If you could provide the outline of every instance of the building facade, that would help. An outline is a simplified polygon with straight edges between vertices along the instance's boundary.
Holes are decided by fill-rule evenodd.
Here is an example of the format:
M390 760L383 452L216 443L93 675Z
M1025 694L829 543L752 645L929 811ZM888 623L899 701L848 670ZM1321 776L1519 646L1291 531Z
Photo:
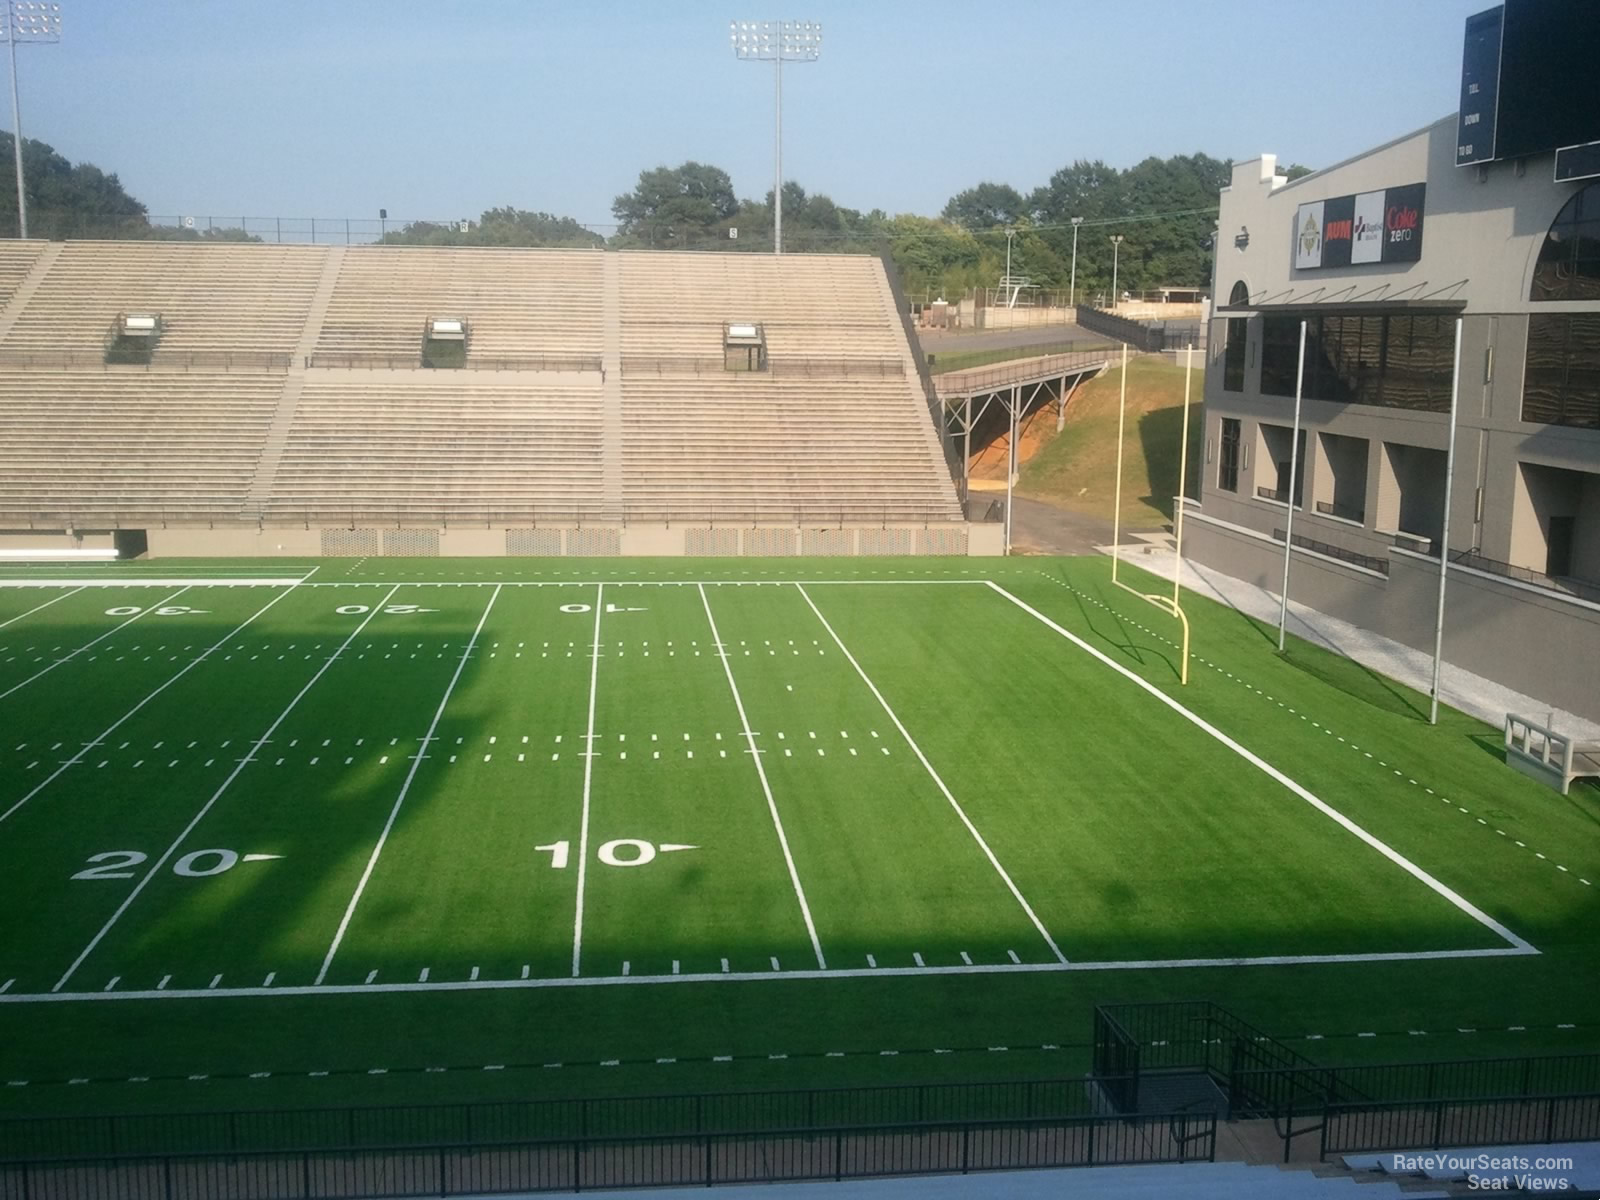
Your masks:
M1451 473L1445 659L1591 720L1600 720L1600 180L1554 183L1552 154L1468 167L1455 166L1457 124L1455 116L1292 183L1277 173L1272 155L1237 164L1221 196L1207 377L1204 463L1198 502L1189 504L1188 556L1278 592L1292 503L1293 599L1431 653L1448 477ZM1448 472L1452 396L1458 372L1453 473ZM1298 454L1293 432L1296 386L1302 396Z

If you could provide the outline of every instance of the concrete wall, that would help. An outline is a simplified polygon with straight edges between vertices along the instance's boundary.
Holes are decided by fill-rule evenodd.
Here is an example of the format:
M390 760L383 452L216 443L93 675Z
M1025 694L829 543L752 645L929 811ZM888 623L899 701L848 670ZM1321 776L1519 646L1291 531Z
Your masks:
M750 556L885 554L990 556L1003 554L1003 527L998 524L973 523L926 526L880 526L804 529L793 526L709 526L653 524L545 529L534 553L616 557L671 557L694 553L723 553ZM150 529L149 557L319 557L329 553L383 554L383 534L394 530L252 526ZM460 526L420 531L429 536L436 534L440 557L498 557L510 554L508 530L503 527ZM59 547L111 544L109 533L100 542L72 541L63 533L0 534L0 547ZM330 549L329 532L343 549Z
M1594 664L1600 661L1600 606L1467 569L1452 566L1448 580L1444 648L1444 660L1593 721L1600 721L1600 687L1596 687ZM1293 556L1290 595L1294 601L1432 654L1439 568L1438 560L1399 549L1391 550L1389 577L1296 548ZM1188 557L1277 594L1282 580L1282 543L1208 517L1191 507L1185 529Z

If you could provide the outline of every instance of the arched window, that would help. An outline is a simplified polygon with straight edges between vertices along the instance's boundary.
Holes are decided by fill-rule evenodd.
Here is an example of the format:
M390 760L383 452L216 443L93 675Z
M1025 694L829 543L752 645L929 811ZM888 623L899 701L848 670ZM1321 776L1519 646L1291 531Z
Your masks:
M1530 301L1573 301L1600 300L1600 183L1594 183L1572 196L1557 215L1540 250L1533 273Z
M1240 317L1230 317L1227 322L1224 362L1223 389L1229 392L1243 392L1244 386L1248 319ZM1233 285L1229 295L1229 306L1243 306L1249 303L1248 287L1242 280Z

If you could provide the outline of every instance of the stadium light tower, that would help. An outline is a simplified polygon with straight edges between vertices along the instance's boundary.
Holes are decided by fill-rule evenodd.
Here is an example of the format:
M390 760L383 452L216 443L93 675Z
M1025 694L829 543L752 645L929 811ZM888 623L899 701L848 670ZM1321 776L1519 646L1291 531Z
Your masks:
M782 67L785 62L815 62L820 55L822 27L819 22L797 21L772 21L730 22L730 44L737 58L743 60L772 62L775 67L775 135L774 254L782 253Z
M20 237L25 240L28 236L19 99L15 50L19 41L34 43L54 43L60 41L61 15L59 4L24 0L5 0L4 35L9 49L11 94L14 114L14 148Z
M1077 249L1079 228L1083 221L1083 217L1074 215L1071 219L1073 235L1071 278L1069 289L1069 307L1075 307L1075 288Z
M1124 235L1113 235L1109 239L1113 245L1114 251L1113 285L1110 308L1113 313L1119 305L1118 278L1118 265L1120 246L1124 239Z

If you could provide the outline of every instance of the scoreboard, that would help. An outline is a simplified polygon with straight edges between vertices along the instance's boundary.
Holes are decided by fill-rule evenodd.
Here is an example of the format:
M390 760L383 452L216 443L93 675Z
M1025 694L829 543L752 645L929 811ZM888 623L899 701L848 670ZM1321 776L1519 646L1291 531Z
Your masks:
M1600 52L1600 7L1591 0L1508 0L1502 5L1471 16L1466 20L1456 155L1457 166L1557 152L1556 179L1586 177L1600 152L1600 90L1596 78Z

